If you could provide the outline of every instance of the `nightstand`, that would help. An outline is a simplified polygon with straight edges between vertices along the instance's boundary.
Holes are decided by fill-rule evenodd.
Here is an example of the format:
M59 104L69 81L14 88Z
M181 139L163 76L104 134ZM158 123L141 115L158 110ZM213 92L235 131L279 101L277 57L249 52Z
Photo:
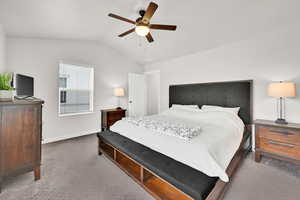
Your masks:
M289 123L285 125L281 124L276 124L275 122L267 120L255 120L255 144L256 148L255 155L255 161L260 162L262 156L266 156L278 159L289 161L300 165L300 124Z
M104 109L106 110L101 110L101 129L102 131L107 130L109 130L110 126L112 126L116 121L121 120L124 116L125 118L126 110L124 109Z

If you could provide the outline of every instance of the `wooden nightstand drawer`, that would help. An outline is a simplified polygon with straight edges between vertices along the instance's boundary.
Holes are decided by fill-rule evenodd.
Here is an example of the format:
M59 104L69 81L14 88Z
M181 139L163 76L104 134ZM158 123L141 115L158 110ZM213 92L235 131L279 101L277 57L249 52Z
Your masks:
M107 109L105 110L101 110L101 114L102 118L101 121L102 131L108 129L117 121L122 119L126 114L126 110L122 109Z
M300 130L286 129L274 127L260 127L260 125L257 129L259 136L260 137L261 137L273 140L278 141L285 143L295 144L296 145L300 145Z
M265 150L271 152L277 153L279 154L297 158L300 158L300 146L293 144L286 143L277 141L271 140L265 138L261 138L259 142L259 145L260 149Z
M116 121L122 119L125 115L125 113L121 112L111 112L113 113L109 113L108 116L109 120L112 121Z
M260 162L262 156L266 156L287 161L293 162L300 165L300 124L291 123L285 124L278 124L273 121L265 120L255 120L255 145L256 143L255 150L255 161Z
M111 126L116 122L122 119L116 119L114 120L108 120L107 124L109 128Z

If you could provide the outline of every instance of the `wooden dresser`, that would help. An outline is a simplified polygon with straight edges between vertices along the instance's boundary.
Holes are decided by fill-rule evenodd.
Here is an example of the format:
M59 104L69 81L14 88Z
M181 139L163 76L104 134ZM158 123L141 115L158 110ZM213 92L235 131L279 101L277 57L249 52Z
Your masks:
M126 110L124 109L104 109L106 110L101 110L101 127L102 131L107 130L109 130L110 126L112 126L116 121L120 120L124 117L126 116Z
M262 156L267 156L296 163L296 164L300 164L300 124L295 124L291 123L286 125L278 124L272 121L264 120L256 120L255 123L255 141L256 145L255 160L256 162L260 162Z
M43 101L39 100L32 101L22 100L16 100L12 102L0 102L0 116L1 120L0 127L1 130L0 135L0 193L3 180L8 177L32 171L34 170L35 180L40 180L41 151L42 125L42 107Z

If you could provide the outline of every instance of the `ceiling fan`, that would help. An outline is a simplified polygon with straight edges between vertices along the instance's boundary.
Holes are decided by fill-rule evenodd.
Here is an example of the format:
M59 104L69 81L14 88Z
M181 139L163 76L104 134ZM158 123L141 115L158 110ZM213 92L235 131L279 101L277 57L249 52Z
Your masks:
M168 25L154 24L150 24L150 21L155 12L158 7L157 3L151 2L148 7L146 11L144 10L140 10L139 13L142 16L138 18L134 21L111 13L107 16L123 21L133 24L135 27L119 35L119 37L123 37L135 31L139 36L144 36L147 38L148 42L152 42L154 41L152 36L150 32L150 29L162 30L175 31L177 26L173 25Z

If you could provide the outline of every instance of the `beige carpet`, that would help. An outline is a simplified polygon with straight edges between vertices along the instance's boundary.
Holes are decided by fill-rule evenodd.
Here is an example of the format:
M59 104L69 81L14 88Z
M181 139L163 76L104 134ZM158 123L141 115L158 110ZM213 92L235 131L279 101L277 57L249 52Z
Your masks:
M3 185L3 191L0 195L0 200L154 200L151 196L141 188L124 173L103 156L97 156L97 140L95 135L83 137L51 144L43 145L43 155L42 178L39 182L34 182L32 173L30 173L6 180ZM258 164L253 161L250 155L242 164L235 177L224 198L226 200L295 200L300 199L300 167L286 163L272 160L264 159L262 163Z

